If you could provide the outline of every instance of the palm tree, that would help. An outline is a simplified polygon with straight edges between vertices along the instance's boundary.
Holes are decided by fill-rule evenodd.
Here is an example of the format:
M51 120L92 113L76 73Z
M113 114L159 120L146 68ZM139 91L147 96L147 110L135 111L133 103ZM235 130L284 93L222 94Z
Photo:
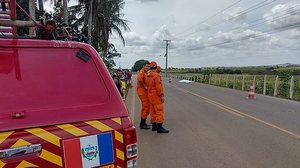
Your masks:
M120 12L124 7L125 3L124 0L100 0L102 1L94 0L79 0L80 4L84 4L85 6L84 32L87 32L86 28L88 27L88 19L90 11L92 11L92 20L93 40L93 44L96 48L100 47L106 57L108 53L109 43L109 39L110 35L114 32L119 36L125 46L125 40L122 33L122 29L126 31L130 30L129 26L127 25L128 21L121 18L125 15Z
M50 2L52 3L56 3L54 4L58 3L62 3L63 5L63 19L64 23L68 24L68 8L67 8L69 0L50 0ZM45 1L49 1L49 0L45 0Z

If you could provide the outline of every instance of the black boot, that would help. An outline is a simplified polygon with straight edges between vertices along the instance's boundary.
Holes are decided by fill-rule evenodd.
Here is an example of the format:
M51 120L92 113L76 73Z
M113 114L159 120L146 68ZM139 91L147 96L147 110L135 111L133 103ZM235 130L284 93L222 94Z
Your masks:
M158 123L157 126L157 133L169 133L169 130L165 130L167 129L163 128L162 123Z
M150 129L150 125L147 125L146 123L146 119L141 119L140 125L140 129Z
M157 128L157 123L152 123L152 131L157 131L158 127Z

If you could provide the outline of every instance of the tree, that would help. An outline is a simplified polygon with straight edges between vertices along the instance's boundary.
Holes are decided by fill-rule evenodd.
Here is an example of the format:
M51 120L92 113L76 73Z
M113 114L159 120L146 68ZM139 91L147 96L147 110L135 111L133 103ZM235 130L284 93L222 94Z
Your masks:
M77 34L81 34L82 31L81 31L83 24L83 17L77 18L78 15L81 16L83 15L83 9L80 5L76 5L68 8L68 24L72 29L72 34L79 35ZM53 16L54 20L60 23L64 23L64 19L63 4L60 2L58 2L54 4L54 11Z
M290 81L292 74L291 76L291 71L289 70L279 70L278 72L278 76L281 82L280 82L278 91L279 91L278 95L282 97L288 97L289 91L289 81Z
M50 2L55 4L56 6L57 4L58 3L62 3L63 5L63 9L62 7L63 11L62 14L63 12L63 22L67 24L68 24L68 6L67 8L69 0L50 0L51 1ZM48 0L46 0L44 1L50 1Z
M132 66L132 71L135 72L139 71L143 66L143 65L146 61L147 60L142 60L144 59L136 61L133 67Z
M104 56L106 56L108 52L109 46L109 39L110 35L114 32L120 37L125 46L125 40L122 33L122 29L126 31L130 30L129 26L127 25L128 21L121 18L125 15L121 11L124 7L125 3L124 0L103 0L99 1L95 0L79 0L80 3L85 5L84 23L83 32L87 35L87 27L92 26L93 35L92 33L93 41L93 46L101 46L101 50L103 51ZM92 25L88 25L88 21L89 13L92 9ZM93 3L94 4L90 5L91 1ZM89 7L92 6L92 8Z
M106 57L102 54L104 53L100 53L100 56L105 64L108 70L111 71L112 69L115 65L114 58L117 57L121 57L121 54L116 51L118 50L116 50L114 45L110 43L109 45L108 52Z

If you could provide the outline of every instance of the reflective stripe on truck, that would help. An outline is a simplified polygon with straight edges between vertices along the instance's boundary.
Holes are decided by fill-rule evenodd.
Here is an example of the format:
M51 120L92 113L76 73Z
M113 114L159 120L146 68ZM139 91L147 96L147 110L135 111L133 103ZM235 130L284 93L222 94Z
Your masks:
M123 132L121 120L119 117L107 120L96 120L67 124L62 124L53 126L33 128L28 129L4 132L0 133L0 168L8 168L13 167L17 168L22 167L47 167L51 168L64 167L68 167L68 161L72 161L70 157L65 155L71 152L74 154L79 151L77 158L81 158L82 165L78 167L88 167L84 163L87 159L87 162L98 160L92 165L95 166L102 166L106 168L111 168L124 167L125 158ZM5 156L4 154L6 150L18 147L23 147L27 149L28 145L41 144L41 151L37 153L20 153L14 156ZM73 143L81 146L67 146Z

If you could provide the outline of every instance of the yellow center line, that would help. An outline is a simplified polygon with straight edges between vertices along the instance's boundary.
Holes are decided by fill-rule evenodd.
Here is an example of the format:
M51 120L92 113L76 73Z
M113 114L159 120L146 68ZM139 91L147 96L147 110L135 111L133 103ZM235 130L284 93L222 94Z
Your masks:
M221 109L225 111L235 115L241 118L246 118L244 116L239 114L240 113L236 113L219 105L214 103L210 101L205 100L207 101L206 102Z
M172 86L179 90L182 91L189 93L195 96L203 99L207 101L206 102L223 109L223 110L230 111L236 115L238 115L238 114L244 117L245 116L256 121L268 126L269 126L280 131L290 135L296 138L296 139L300 139L300 135L299 135L288 130L271 123L268 122L255 117L248 114L227 106L221 103L215 101L208 98L192 92L181 88L179 89L177 88L180 88L176 86L171 84L171 86Z

